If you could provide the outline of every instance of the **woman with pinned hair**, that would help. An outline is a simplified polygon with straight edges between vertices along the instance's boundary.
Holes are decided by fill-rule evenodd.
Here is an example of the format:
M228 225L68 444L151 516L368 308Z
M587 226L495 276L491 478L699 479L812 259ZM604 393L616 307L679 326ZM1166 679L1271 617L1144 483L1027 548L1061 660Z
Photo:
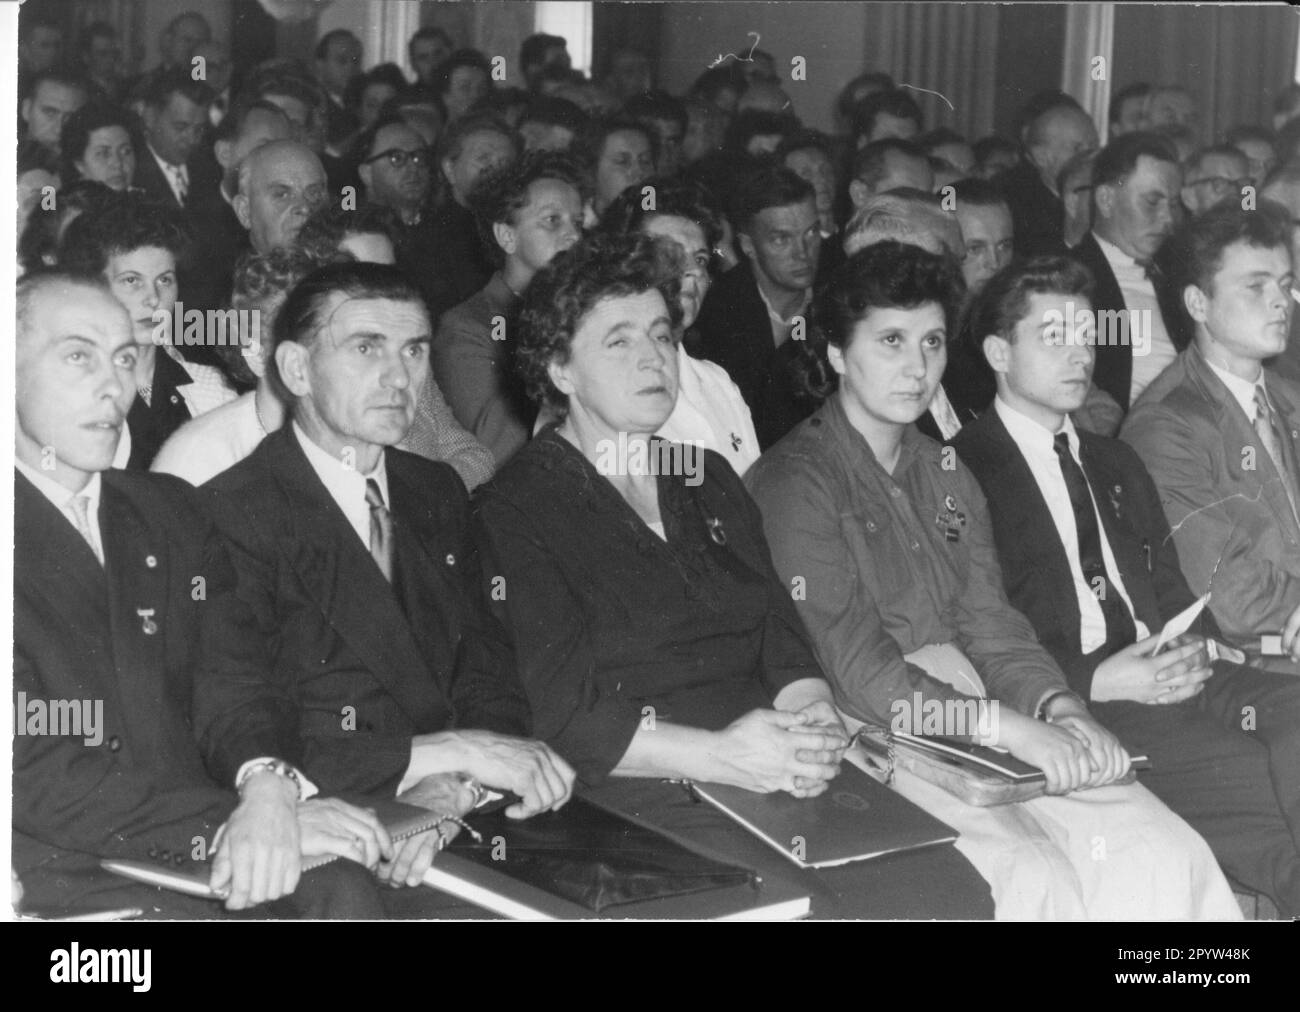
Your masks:
M86 210L66 229L57 256L62 268L104 278L131 318L138 352L135 374L137 393L127 418L132 447L127 468L147 470L166 439L187 421L234 399L238 395L218 369L186 360L176 348L187 336L176 311L179 298L177 266L187 254L192 238L181 212L133 193L124 193Z
M535 733L565 757L595 800L640 817L705 849L811 894L814 917L981 917L989 914L987 888L948 845L890 859L816 871L802 871L721 814L705 808L668 779L709 781L805 799L822 794L836 775L849 741L787 591L773 569L757 512L731 466L715 453L658 439L678 394L677 346L681 314L679 270L650 237L595 235L556 255L531 283L519 322L519 364L531 395L552 405L560 418L523 447L479 493L475 520L496 615L511 635Z
M490 252L497 268L484 287L440 317L431 350L431 367L458 421L490 450L499 468L529 439L535 412L522 388L513 361L517 345L515 324L520 302L536 274L558 253L572 246L582 236L582 177L578 166L564 153L537 151L485 174L474 189L471 202L482 247Z
M60 138L61 160L60 174L63 184L67 186L78 180L88 180L100 183L116 191L126 191L133 185L136 162L141 145L138 122L133 114L122 108L101 103L93 103L82 107L64 123Z
M961 295L960 269L952 259L889 240L861 249L834 273L813 304L827 369L808 374L825 404L762 457L745 479L762 512L777 572L787 580L801 576L805 593L795 604L852 730L865 724L932 734L931 713L981 714L976 721L944 727L941 733L1003 748L1046 774L1046 795L1027 801L979 808L904 769L895 770L897 791L962 833L956 845L992 885L999 919L1223 919L1241 915L1206 843L1141 784L1119 784L1131 762L1116 738L1095 720L1036 637L1028 620L1007 602L985 499L974 476L959 465L952 451L923 435L914 424L931 402L946 365L948 333Z

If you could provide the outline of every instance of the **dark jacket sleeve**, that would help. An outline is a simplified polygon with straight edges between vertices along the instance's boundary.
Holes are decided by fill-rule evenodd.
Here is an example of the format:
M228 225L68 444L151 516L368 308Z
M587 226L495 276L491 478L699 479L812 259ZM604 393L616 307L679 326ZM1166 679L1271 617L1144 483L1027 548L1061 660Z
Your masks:
M793 588L782 581L772 560L772 552L765 536L762 513L728 462L720 455L710 452L705 459L711 482L728 503L728 510L742 526L746 556L751 566L767 578L769 606L763 632L761 677L771 699L775 699L787 685L808 678L826 679L817 659L811 640L797 611L792 594Z
M161 789L153 769L131 769L115 761L108 747L88 747L79 740L53 735L16 735L13 744L13 831L53 847L101 856L145 860L150 849L190 855L199 838L210 845L217 829L234 808L235 794L212 787L190 784ZM49 699L58 695L46 689L35 661L17 648L14 657L14 689L30 699Z
M584 783L601 783L621 760L637 730L641 714L597 664L582 598L598 592L598 588L572 588L568 569L548 545L525 508L488 487L480 495L476 511L476 533L483 552L482 570L492 611L512 636L520 678L530 706L535 736L551 745L572 765Z
M288 686L278 684L274 666L266 652L258 662L248 655L278 639L275 565L264 560L277 558L274 547L260 544L258 529L236 498L207 485L200 491L229 549L231 580L238 588L233 592L241 617L215 635L213 661L196 680L194 706L195 730L208 767L220 783L232 785L241 764L251 759L270 755L301 766L306 759L298 731L298 711ZM240 655L231 664L222 655L239 648Z
M493 589L484 577L482 553L475 539L468 503L464 502L461 508L462 547L458 564L461 589L461 614L462 626L451 693L456 726L519 736L529 736L531 724L527 699L518 675L514 651L499 616L489 608L489 597Z

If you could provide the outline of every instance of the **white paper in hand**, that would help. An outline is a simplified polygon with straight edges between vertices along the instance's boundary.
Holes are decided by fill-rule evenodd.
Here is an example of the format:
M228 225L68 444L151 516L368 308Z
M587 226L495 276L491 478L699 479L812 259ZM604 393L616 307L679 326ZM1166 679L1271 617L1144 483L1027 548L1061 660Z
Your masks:
M1170 641L1188 630L1204 608L1209 598L1208 592L1183 611L1169 620L1164 626L1151 656L1159 654Z

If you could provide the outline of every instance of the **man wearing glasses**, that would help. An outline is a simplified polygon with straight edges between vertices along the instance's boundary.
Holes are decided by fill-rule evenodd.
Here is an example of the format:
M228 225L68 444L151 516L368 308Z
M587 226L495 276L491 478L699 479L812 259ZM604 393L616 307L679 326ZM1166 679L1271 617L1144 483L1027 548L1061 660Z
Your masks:
M419 133L399 118L391 117L378 120L365 135L362 149L366 152L357 170L369 202L394 210L408 229L419 224L424 214L432 183L432 156Z
M1241 201L1244 187L1254 185L1246 155L1231 145L1216 145L1201 150L1187 162L1184 184L1181 191L1182 202L1193 217L1198 217L1216 205L1230 201Z

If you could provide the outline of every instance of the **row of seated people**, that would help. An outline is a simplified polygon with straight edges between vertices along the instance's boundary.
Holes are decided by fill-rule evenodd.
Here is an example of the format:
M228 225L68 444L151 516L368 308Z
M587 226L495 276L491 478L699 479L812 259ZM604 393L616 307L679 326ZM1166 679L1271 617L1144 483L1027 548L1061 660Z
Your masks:
M56 738L20 739L15 760L15 870L36 906L122 905L125 890L96 869L105 854L188 860L192 842L227 822L212 875L232 882L231 910L275 900L292 913L427 912L438 905L419 891L371 895L352 868L297 882L298 853L347 852L391 883L416 883L448 833L429 833L396 849L362 810L311 793L399 796L457 816L469 810L475 780L519 793L518 817L562 805L574 785L810 891L816 916L1231 917L1237 910L1222 870L1292 912L1297 906L1295 679L1210 657L1213 618L1155 658L1149 633L1191 600L1160 500L1139 461L1116 441L1077 435L1068 418L1087 398L1094 353L1087 334L1044 327L1048 309L1089 305L1092 278L1072 260L1037 261L996 274L970 312L998 386L997 406L957 437L960 462L915 429L939 386L964 287L953 257L864 234L818 293L803 380L820 407L739 479L730 459L705 449L700 471L664 475L608 466L608 447L653 440L678 410L684 327L700 312L707 250L702 222L670 212L636 215L552 254L534 273L513 329L518 377L551 421L469 502L452 469L401 451L429 381L430 316L420 290L398 269L363 262L326 265L293 282L275 314L263 372L284 413L238 462L202 486L111 468L135 394L140 332L100 269L31 275L19 287L16 687L32 698L105 698L109 749ZM807 797L827 789L850 742L845 722L886 723L897 698L952 699L954 690L927 671L935 651L956 653L1002 708L998 743L1046 771L1049 796L997 809L974 809L900 772L896 788L961 831L955 849L802 874L699 812L663 778L710 780ZM1179 362L1244 367L1284 348L1290 316L1289 222L1267 204L1257 211L1213 210L1188 230L1200 267L1184 292L1198 342ZM1288 489L1285 453L1247 427L1266 484ZM1030 466L1019 496L999 501L1016 445ZM1156 769L1139 784L1121 785L1132 749L1152 753ZM151 894L144 905L164 915L216 912ZM1057 472L1040 479L1040 443L1052 436ZM1027 519L1028 478L1041 483L1042 512ZM1036 584L1054 571L1053 609ZM1026 545L1023 524L1037 521L1041 540Z

